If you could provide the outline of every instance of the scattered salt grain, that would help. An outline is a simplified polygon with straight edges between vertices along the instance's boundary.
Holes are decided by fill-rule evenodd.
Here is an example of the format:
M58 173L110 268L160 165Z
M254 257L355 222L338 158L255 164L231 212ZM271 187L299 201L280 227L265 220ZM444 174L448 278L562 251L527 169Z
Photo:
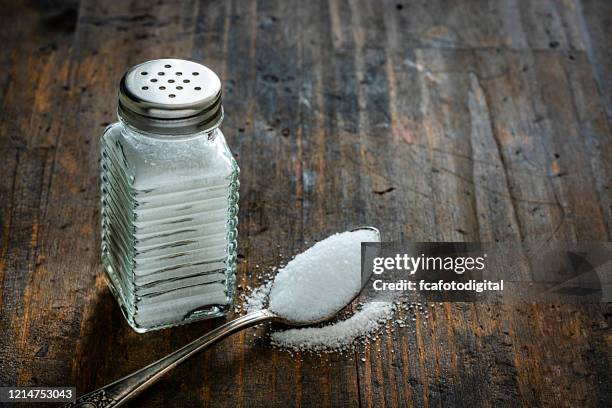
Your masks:
M361 242L378 242L380 238L376 230L364 229L358 230L335 234L317 243L303 253L299 254L278 272L273 281L269 297L270 301L269 308L280 316L288 320L299 322L307 322L316 321L335 313L344 307L361 289Z
M270 290L272 285L273 281L270 281L265 284L259 287L254 289L250 294L246 300L245 310L249 313L257 312L265 308Z

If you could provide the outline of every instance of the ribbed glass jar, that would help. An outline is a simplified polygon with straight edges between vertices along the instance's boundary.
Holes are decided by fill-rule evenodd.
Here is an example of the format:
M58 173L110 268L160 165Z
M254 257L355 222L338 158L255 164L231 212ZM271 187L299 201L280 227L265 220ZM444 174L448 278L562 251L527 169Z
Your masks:
M182 134L166 134L138 129L120 114L120 121L109 126L101 138L101 192L102 260L111 288L128 322L136 331L141 332L177 325L204 318L223 316L229 309L233 301L235 280L239 169L217 124L206 131Z

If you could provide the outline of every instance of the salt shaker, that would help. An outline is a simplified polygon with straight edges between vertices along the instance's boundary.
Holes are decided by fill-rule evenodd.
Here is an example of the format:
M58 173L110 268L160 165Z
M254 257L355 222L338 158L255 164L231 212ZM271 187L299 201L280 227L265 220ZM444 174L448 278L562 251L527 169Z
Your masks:
M198 63L175 59L160 59L146 62L129 69L120 81L118 112L119 121L107 127L101 139L101 198L102 262L112 291L130 325L138 332L168 327L200 319L221 316L228 311L233 301L235 280L239 169L219 128L223 118L221 81L213 71Z

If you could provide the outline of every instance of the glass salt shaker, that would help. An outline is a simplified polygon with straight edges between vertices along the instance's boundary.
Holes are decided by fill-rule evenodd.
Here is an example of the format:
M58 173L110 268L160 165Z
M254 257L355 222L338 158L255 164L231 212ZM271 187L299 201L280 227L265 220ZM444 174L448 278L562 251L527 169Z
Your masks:
M174 59L162 59L145 62L129 69L122 78L119 91L118 122L107 127L101 139L101 195L102 261L111 289L130 325L138 332L142 332L224 315L233 303L236 262L239 169L219 128L223 118L221 82L217 75L207 67L190 61Z

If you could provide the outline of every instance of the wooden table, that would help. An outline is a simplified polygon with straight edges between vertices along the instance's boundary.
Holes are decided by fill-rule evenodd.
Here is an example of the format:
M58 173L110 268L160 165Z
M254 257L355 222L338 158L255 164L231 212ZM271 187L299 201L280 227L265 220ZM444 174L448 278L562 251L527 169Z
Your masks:
M203 61L224 79L226 119L222 127L242 170L238 284L258 284L256 264L264 271L328 234L364 224L379 226L385 240L522 241L609 241L612 230L612 151L611 2L570 0L446 2L298 1L33 1L21 3L2 1L0 32L0 164L1 239L0 260L0 385L76 385L79 394L108 383L162 356L220 324L220 319L141 335L129 329L106 287L99 259L99 137L105 126L115 120L117 85L122 73L134 63L167 56ZM499 308L483 305L448 303L432 312L427 326L419 318L413 327L400 329L352 355L296 356L272 349L251 330L238 334L191 360L133 402L132 406L151 407L250 406L254 407L329 406L608 406L612 392L612 313L606 306L509 305Z

